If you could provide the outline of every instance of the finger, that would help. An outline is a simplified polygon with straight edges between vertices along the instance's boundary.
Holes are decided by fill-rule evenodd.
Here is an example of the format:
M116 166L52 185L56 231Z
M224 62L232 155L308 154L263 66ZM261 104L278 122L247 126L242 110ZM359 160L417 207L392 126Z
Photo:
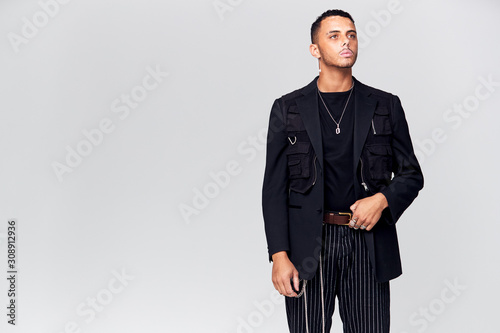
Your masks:
M354 216L349 223L349 227L352 228L356 228L356 224L358 223L358 217L356 216Z
M299 291L299 280L298 271L295 271L293 274L293 282L295 290ZM294 294L297 295L296 291Z
M277 273L273 271L272 283L273 283L275 289L281 294L281 289L282 291L280 284L280 279Z
M361 226L367 224L366 218L361 217L357 216L356 221L356 222L353 227L357 230L360 229Z
M281 295L284 295L285 294L285 290L284 285L281 281L277 284L277 288L276 288Z
M278 289L278 285L277 281L273 276L272 281L273 285L276 290L279 291Z
M292 288L292 283L291 285L292 279L293 278L288 278L286 284L285 282L285 286L284 295L287 296L291 296L295 294Z
M292 276L288 276L283 278L282 290L283 290L282 294L286 296L290 296L295 294L292 288L293 274Z
M283 289L282 282L281 278L278 276L276 276L274 280L273 278L273 283L276 290L281 294L283 293Z

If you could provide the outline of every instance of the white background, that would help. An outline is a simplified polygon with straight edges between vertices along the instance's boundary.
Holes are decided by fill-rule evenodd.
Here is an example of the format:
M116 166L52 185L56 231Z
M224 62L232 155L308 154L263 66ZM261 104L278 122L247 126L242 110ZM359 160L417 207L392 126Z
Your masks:
M265 153L263 146L271 106L275 98L308 84L317 74L317 61L308 53L310 25L326 9L341 8L353 14L362 42L353 74L364 83L400 96L425 176L425 188L398 223L404 274L391 282L391 332L496 332L499 263L498 252L498 163L500 83L499 3L493 0L461 1L400 0L394 7L394 1L218 1L230 7L218 12L213 1L73 1L53 7L50 18L37 1L0 1L0 113L0 276L7 276L7 220L14 218L18 221L18 269L17 326L7 325L7 279L0 282L1 332L288 332L284 304L273 288L261 212L261 192ZM66 165L67 151L88 148L80 163L57 179L54 164ZM111 106L120 96L147 92L127 116ZM95 130L103 119L108 119L114 129L90 146L83 132ZM149 92L141 87L150 70L166 73ZM228 164L236 165L238 172L217 186L210 174L225 172ZM39 26L21 43L16 44L29 29L24 26L35 20ZM188 206L194 210L188 218L180 212ZM197 191L210 192L204 203ZM337 333L341 325L336 313L334 328ZM488 91L482 80L495 82ZM122 284L115 275L129 276ZM462 289L450 289L449 285L459 284Z

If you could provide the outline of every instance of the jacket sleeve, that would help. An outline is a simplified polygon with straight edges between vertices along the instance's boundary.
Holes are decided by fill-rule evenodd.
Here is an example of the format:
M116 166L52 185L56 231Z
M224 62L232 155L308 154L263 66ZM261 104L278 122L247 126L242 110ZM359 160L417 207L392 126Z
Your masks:
M417 196L419 191L423 188L424 181L421 169L414 152L405 115L400 100L397 96L393 96L391 117L393 130L393 139L392 143L393 153L393 168L394 176L389 186L388 186L380 192L385 195L388 202L390 214L389 224L394 224Z
M267 136L266 161L262 193L262 204L264 223L269 255L269 262L271 262L273 254L280 251L289 251L288 214L288 176L286 152L287 144L287 136L285 123L282 110L279 99L276 99L272 107L269 122L268 132Z

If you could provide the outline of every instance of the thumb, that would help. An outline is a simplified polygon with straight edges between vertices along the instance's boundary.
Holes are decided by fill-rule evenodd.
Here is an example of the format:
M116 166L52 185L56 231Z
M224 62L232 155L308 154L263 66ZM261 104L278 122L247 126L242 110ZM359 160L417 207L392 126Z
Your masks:
M353 205L350 206L350 209L353 213L356 209L358 204L357 200Z

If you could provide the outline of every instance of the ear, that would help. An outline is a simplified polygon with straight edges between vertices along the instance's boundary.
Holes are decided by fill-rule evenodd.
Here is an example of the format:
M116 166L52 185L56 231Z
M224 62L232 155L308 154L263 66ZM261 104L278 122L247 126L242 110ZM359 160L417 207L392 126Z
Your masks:
M321 57L321 54L320 54L318 46L315 44L310 44L310 48L309 49L312 56L318 59L322 58Z

